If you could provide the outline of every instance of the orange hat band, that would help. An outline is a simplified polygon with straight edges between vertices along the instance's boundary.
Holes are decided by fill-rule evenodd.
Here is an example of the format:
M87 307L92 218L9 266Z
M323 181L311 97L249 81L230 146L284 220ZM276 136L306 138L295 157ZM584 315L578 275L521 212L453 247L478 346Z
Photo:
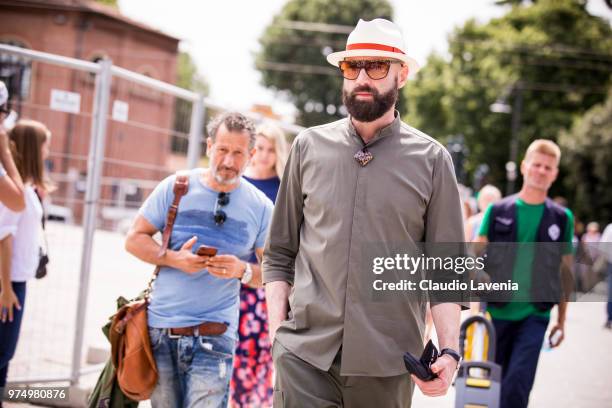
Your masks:
M398 48L390 46L380 44L372 43L357 43L353 44L347 45L346 50L356 50L371 49L398 53L405 54L403 51Z

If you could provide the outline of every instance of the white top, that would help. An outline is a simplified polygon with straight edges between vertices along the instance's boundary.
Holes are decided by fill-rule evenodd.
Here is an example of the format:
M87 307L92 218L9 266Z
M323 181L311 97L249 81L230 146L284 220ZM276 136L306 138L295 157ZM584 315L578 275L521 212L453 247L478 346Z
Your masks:
M7 174L1 162L0 163L0 178L6 175Z
M11 281L16 282L22 282L34 277L39 261L40 233L41 229L41 220L43 213L42 206L32 186L28 184L25 187L25 209L20 212L13 212L0 202L0 240L1 240L12 234L13 238L11 265Z

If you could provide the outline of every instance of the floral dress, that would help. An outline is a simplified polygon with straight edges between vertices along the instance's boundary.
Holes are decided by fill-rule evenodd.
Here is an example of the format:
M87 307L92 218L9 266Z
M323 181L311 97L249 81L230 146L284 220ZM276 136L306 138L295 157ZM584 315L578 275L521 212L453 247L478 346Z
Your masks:
M234 361L233 375L230 384L231 401L230 406L235 407L251 407L256 408L272 406L273 386L273 367L268 326L267 309L265 299L265 292L263 288L256 289L242 285L240 296L239 340ZM243 177L263 191L274 203L280 183L279 177L260 180ZM250 261L256 263L256 257Z

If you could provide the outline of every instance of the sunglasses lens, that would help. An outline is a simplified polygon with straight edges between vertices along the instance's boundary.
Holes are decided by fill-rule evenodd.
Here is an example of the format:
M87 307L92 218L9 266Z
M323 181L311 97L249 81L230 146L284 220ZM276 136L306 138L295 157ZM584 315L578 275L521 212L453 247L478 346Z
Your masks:
M220 193L218 197L218 205L223 206L229 204L229 195L224 193Z
M217 199L217 204L216 208L228 205L230 201L229 193L219 192ZM225 212L221 209L217 209L214 214L214 220L217 225L222 225L226 220L227 216Z
M388 73L391 64L387 61L368 61L365 68L367 74L370 78L375 80L384 78Z
M353 80L357 78L361 69L361 66L355 62L351 61L341 61L340 64L340 69L342 72L344 78L351 80Z
M225 222L227 217L225 212L221 210L217 210L219 211L215 212L214 217L215 222L217 225L221 225Z
M365 69L367 74L371 79L376 80L381 79L386 77L389 71L391 63L388 61L340 61L340 68L345 79L354 80L359 76L361 69Z

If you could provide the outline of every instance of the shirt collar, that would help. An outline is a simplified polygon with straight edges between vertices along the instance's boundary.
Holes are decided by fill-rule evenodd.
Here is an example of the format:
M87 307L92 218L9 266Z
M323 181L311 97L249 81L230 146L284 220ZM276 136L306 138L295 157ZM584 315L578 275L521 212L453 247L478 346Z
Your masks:
M390 124L379 130L376 134L368 143L364 143L362 139L357 132L352 122L350 114L347 119L349 135L358 140L364 147L369 146L386 137L394 134L398 132L400 128L400 118L399 111L395 110L394 113L395 118Z

